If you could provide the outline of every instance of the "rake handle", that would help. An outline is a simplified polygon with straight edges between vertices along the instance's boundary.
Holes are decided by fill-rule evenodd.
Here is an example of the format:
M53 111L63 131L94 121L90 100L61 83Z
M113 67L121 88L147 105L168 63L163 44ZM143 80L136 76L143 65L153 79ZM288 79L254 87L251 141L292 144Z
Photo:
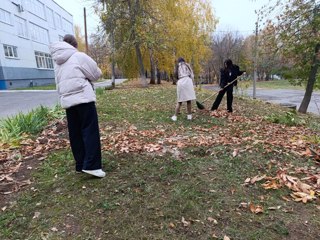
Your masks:
M225 89L232 84L237 80L238 80L238 77L229 83L224 87L210 96L206 98L206 99L202 101L202 103L206 102L208 100L219 93L220 92Z

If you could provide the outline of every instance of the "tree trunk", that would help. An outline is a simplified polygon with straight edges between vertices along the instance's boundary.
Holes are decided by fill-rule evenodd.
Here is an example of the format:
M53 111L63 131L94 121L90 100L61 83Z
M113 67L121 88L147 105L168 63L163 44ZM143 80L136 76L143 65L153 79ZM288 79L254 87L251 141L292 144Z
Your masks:
M155 84L155 61L154 61L152 49L149 49L150 61L150 69L151 67L150 72L151 76L150 77L150 84Z
M319 64L319 58L318 56L320 48L320 44L317 44L315 48L315 50L314 54L311 68L307 83L306 90L304 97L298 111L302 113L306 113L310 102L313 90L314 84L316 80L316 75L318 70Z
M112 57L111 69L112 73L112 87L114 90L115 86L115 66L114 51L115 48L114 43L114 32L112 32Z
M135 47L136 53L137 58L139 67L139 73L141 81L142 87L147 87L148 84L145 76L145 71L143 62L142 57L142 56L139 43L135 43Z
M157 80L157 84L161 84L161 73L159 69L157 67L156 72Z
M112 71L112 81L111 82L113 83L111 83L113 90L115 87L115 66L114 59L112 59L112 67L111 65Z
M140 9L140 2L141 1L137 0L134 2L134 6L132 9L131 1L127 1L130 14L130 18L133 29L132 33L133 41L135 41L135 49L138 63L139 71L139 76L141 81L142 87L147 87L148 85L145 75L145 71L143 61L140 47L140 43L138 39L137 38L135 26L136 22Z

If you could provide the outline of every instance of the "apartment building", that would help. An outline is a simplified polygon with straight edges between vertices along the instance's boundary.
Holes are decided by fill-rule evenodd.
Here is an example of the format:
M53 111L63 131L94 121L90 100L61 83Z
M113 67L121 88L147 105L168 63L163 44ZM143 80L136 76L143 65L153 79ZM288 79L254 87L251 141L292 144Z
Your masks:
M55 41L61 40L66 33L73 34L73 16L56 3L54 0L1 0L0 11L0 90L11 89L32 86L37 86L53 84L54 80L53 61L49 52L49 44Z

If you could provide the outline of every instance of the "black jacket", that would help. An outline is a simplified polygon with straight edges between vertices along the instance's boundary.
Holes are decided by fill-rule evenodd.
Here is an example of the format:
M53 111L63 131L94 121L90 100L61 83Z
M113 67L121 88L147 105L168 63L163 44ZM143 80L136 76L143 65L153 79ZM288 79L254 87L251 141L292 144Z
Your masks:
M242 75L244 72L245 71L240 71L239 66L235 65L234 65L230 68L232 69L221 69L220 72L220 87L223 88L229 83L236 79L237 77ZM236 80L234 84L235 86L237 85L237 81Z

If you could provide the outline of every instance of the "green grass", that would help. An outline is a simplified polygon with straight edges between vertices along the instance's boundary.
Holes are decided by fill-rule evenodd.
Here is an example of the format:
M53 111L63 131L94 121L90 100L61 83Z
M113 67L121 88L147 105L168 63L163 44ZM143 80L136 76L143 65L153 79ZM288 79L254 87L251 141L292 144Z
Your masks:
M320 227L320 219L316 202L306 204L285 201L281 198L290 194L289 189L266 190L258 183L251 185L244 185L245 178L266 174L274 177L279 169L279 165L288 167L292 170L299 167L317 167L314 161L294 154L270 143L252 143L257 139L264 140L263 127L269 130L279 127L275 137L280 137L280 129L289 127L284 123L280 126L263 119L252 121L255 117L272 113L281 116L287 114L280 108L243 98L235 98L235 106L236 112L234 122L225 117L215 118L204 112L196 111L192 122L186 120L186 110L184 105L177 122L171 122L170 117L174 110L176 90L174 86L164 84L150 89L118 89L99 93L97 103L102 140L103 154L103 163L107 176L103 179L93 179L87 175L74 173L74 162L70 149L54 152L33 172L33 185L21 193L16 202L0 215L0 239L184 239L213 239L216 235L220 240L226 235L233 239L261 239L265 240L284 239L319 239ZM120 137L114 144L112 139L117 137L120 132L127 135L127 147L135 140L140 140L142 144L166 142L167 151L153 152L139 151L120 154L115 145L120 143ZM251 202L264 207L264 214L252 214L249 209L238 207L245 202ZM304 127L318 129L319 119L296 114L295 119L306 119ZM166 141L167 138L180 139L187 146L179 147ZM205 99L210 93L202 91L197 94L199 99ZM232 157L235 148L242 150L237 156ZM196 140L200 135L204 136L202 145ZM268 208L280 206L280 210L268 210ZM319 138L309 136L315 143ZM230 136L229 143L221 141ZM209 138L213 142L209 145L205 145ZM182 218L188 223L183 225Z
M260 88L278 89L290 89L301 90L305 90L305 87L303 86L295 86L291 84L288 80L274 80L270 81L258 81L257 83L257 87Z
M56 86L54 83L53 85L39 86L28 87L22 88L18 88L14 90L56 90Z

